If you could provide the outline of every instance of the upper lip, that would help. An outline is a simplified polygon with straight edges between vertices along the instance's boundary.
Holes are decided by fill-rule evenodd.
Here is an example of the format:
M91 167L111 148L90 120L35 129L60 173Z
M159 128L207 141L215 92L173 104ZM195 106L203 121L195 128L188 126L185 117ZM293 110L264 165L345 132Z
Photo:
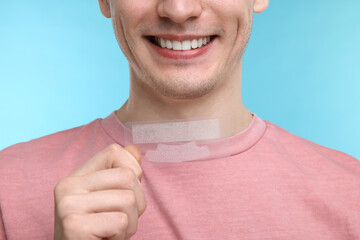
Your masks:
M146 37L151 37L162 38L168 40L175 41L173 40L180 41L190 40L197 39L211 36L215 36L213 35L180 35L162 34L158 35L149 35Z

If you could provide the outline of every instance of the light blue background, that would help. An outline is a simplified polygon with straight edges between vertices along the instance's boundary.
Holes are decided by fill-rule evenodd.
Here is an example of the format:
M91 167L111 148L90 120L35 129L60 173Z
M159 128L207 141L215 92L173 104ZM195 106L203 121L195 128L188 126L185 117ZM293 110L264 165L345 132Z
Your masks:
M129 79L127 63L116 42L110 20L103 18L98 9L97 1L78 1L19 0L15 1L0 1L0 148L87 123L96 118L105 117L124 103L128 95ZM360 87L360 27L360 0L327 0L277 1L273 0L265 13L255 15L251 40L244 58L243 75L243 99L246 106L262 118L273 122L293 133L320 144L346 152L360 159L359 135L360 103L359 91Z

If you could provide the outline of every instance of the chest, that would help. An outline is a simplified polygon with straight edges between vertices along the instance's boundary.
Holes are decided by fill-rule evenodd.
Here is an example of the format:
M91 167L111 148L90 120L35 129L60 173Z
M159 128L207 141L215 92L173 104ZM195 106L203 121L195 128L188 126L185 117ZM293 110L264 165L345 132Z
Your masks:
M214 169L206 174L189 170L177 175L158 175L157 177L145 176L143 184L147 198L147 211L140 217L138 232L132 239L257 239L346 239L346 229L351 229L344 217L337 210L332 204L328 204L329 199L308 182L295 175L291 178L281 175L275 175L270 172L265 173L260 171L256 174L230 170Z

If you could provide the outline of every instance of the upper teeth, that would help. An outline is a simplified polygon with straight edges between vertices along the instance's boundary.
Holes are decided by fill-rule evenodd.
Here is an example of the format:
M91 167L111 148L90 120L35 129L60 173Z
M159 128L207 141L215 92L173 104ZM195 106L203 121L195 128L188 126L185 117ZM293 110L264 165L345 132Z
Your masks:
M174 50L188 50L193 49L200 48L206 45L210 42L210 35L209 37L205 37L197 39L181 41L173 40L174 41L164 39L162 38L155 37L155 40L158 45L162 48L166 48Z

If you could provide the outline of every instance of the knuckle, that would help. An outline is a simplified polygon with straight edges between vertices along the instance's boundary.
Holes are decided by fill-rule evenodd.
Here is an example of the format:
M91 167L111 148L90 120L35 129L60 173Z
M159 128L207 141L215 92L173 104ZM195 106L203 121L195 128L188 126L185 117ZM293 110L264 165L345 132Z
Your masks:
M64 179L62 179L58 181L55 186L54 191L55 196L61 195L65 190L65 186L66 186L65 182L66 180Z
M66 196L64 197L59 201L58 206L60 209L66 209L71 208L75 201L74 200L72 196Z
M99 239L91 233L91 229L89 228L89 224L84 223L84 219L81 215L73 214L72 214L65 217L62 222L62 229L65 239L88 239L86 240Z
M143 175L143 171L141 167L139 167L139 174L138 172L140 179Z
M132 169L128 168L123 168L122 171L122 173L121 173L125 178L127 181L132 182L136 182L136 177L137 179L136 175Z
M117 218L116 222L117 221L119 227L119 231L121 232L125 232L127 229L129 225L129 221L128 216L124 213L120 214L118 214Z
M145 200L144 203L140 206L139 213L141 215L146 211L147 207L147 203Z
M135 224L130 228L128 228L127 237L131 237L131 236L135 235L136 231L137 233L138 226L138 222L135 223L137 224Z
M132 175L136 175L130 172L129 174L129 171L132 171L126 168L118 168L114 169L115 173L114 179L121 185L121 187L124 187L132 189L135 187L135 183L134 179Z
M75 209L76 205L75 207L77 201L76 201L75 197L71 196L66 196L62 198L56 205L57 210L60 218L64 218Z
M125 199L127 204L130 206L136 206L137 202L135 193L132 191L126 191Z
M113 155L117 155L121 150L122 152L122 147L120 145L116 144L111 144L111 146L110 144L106 150L108 154Z
M64 232L70 234L68 233L73 233L77 231L78 227L79 220L80 220L78 216L74 214L71 214L63 218L62 223L62 227Z
M54 194L56 198L57 199L63 195L69 192L70 190L73 186L74 179L71 177L67 177L62 179L55 185L54 192Z

